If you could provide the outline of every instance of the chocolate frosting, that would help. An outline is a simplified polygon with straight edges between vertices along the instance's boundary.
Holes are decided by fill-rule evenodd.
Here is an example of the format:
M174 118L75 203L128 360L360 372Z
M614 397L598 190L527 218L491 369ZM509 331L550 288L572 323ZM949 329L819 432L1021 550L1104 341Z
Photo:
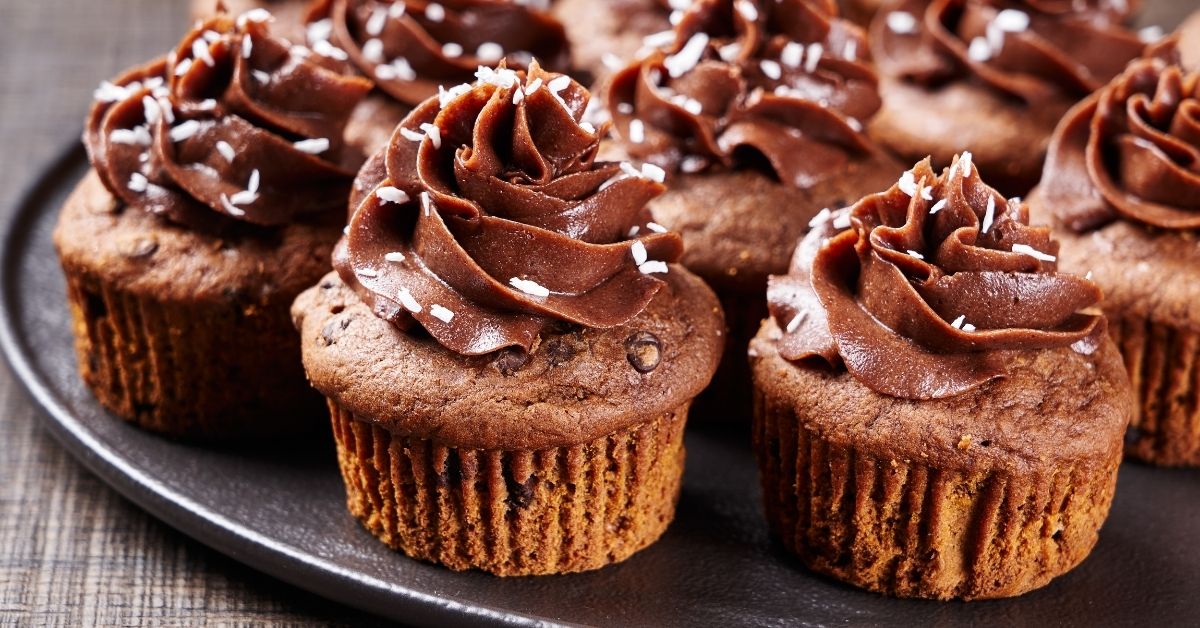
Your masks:
M122 201L191 228L220 227L233 220L265 226L283 225L305 215L343 207L356 166L363 160L343 149L342 132L351 112L371 87L370 81L334 72L268 34L266 12L251 12L235 20L223 14L197 25L170 55L129 71L97 90L84 135L89 158L107 189Z
M907 399L934 399L957 395L1004 375L1007 352L1072 345L1080 353L1094 352L1105 330L1101 315L1080 312L1101 300L1100 291L1090 280L1056 272L1057 242L1052 240L1048 228L1028 225L1028 208L1017 199L1008 200L984 183L966 153L939 177L925 160L917 165L889 190L869 197L816 226L798 249L789 275L772 277L767 295L772 315L784 332L779 341L780 354L789 361L817 361L845 369L875 392Z
M565 70L569 64L569 46L563 26L533 0L444 0L440 3L421 0L315 0L309 10L308 42L315 50L332 58L350 61L367 76L373 78L380 89L399 102L414 106L439 92L439 88L470 81L479 65L493 66L503 58L509 68L525 68L535 58L545 67Z
M697 172L713 166L730 167L764 164L780 181L803 189L839 172L848 159L876 150L862 132L864 123L880 107L876 76L868 63L863 31L837 17L833 0L697 0L681 15L672 44L623 69L612 78L608 98L615 127L628 153L674 171Z
M953 81L971 78L1003 94L1034 104L1054 99L1077 100L1103 85L1122 70L1126 63L1141 54L1144 44L1136 35L1122 26L1136 8L1137 0L903 0L876 15L871 26L873 52L881 72L931 87Z
M1147 58L1137 60L1109 85L1072 109L1060 124L1050 146L1040 193L1062 222L1076 231L1087 231L1121 218L1153 227L1172 230L1200 230L1200 72L1185 72L1180 66L1174 39L1157 46Z
M379 316L409 330L416 322L446 348L461 354L479 355L511 347L520 354L533 349L544 327L556 320L604 329L635 317L665 284L658 276L683 254L681 239L652 222L645 203L663 192L661 172L648 165L639 171L630 165L595 161L600 142L608 130L579 122L591 95L569 77L541 70L535 63L528 73L480 68L478 82L441 100L435 97L418 106L399 126L389 145L366 164L355 187L361 191L346 235L335 249L334 264L339 274Z

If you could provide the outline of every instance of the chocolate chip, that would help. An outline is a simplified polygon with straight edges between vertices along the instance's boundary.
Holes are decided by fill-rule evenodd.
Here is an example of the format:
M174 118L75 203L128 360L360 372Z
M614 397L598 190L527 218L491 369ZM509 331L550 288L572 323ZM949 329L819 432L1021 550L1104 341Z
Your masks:
M625 345L628 360L635 369L642 373L648 373L652 371L659 365L661 358L661 341L653 334L645 331L636 333L626 338Z
M402 311L399 305L389 299L379 298L374 301L372 310L375 315L380 318L389 322L393 321L400 316Z
M520 348L510 347L499 351L492 364L503 376L510 376L529 362L530 358L529 353Z
M552 367L560 365L572 359L581 352L585 347L584 343L573 334L550 339L545 345L545 351L549 362Z
M334 281L330 279L323 280L320 285L320 288L324 290L329 290L333 289L336 285Z
M349 325L351 321L347 316L342 318L330 320L323 328L321 334L321 338L323 341L323 346L329 346L336 343L341 334Z
M156 240L149 238L138 237L133 239L125 240L118 245L118 249L123 256L134 259L147 257L152 255L157 251L159 246Z
M1143 430L1133 426L1129 426L1127 429L1124 440L1126 445L1136 445L1145 438L1145 434Z
M534 487L536 483L536 476L530 475L523 484L517 482L506 473L505 476L506 486L508 495L507 499L510 509L519 509L527 507L533 499Z

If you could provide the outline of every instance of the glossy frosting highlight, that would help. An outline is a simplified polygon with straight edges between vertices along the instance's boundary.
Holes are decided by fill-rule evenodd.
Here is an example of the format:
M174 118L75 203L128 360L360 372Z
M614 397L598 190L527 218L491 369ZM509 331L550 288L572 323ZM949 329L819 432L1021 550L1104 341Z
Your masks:
M1097 89L1121 71L1126 63L1141 54L1144 44L1136 34L1123 27L1135 9L1137 2L1128 0L903 0L876 14L870 29L874 55L881 72L934 88L950 81L974 79L996 91L1032 104L1052 99L1077 100Z
M445 347L460 354L479 355L507 348L526 353L535 347L542 329L556 321L603 328L619 325L636 316L665 284L659 277L682 255L682 240L653 223L645 203L663 192L661 169L595 161L606 130L580 121L591 95L567 76L543 71L535 63L527 73L504 69L479 68L477 83L458 87L417 107L400 125L387 148L369 161L356 185L361 194L346 234L335 251L335 268L377 315L406 329L419 325Z
M683 12L668 45L613 75L607 102L625 151L637 158L647 160L673 171L698 172L712 167L731 168L763 164L784 183L803 189L837 173L848 160L875 150L861 130L880 105L876 76L867 61L868 55L862 31L837 17L832 0L698 0Z
M269 15L264 11L254 11L236 19L222 14L196 26L170 55L129 71L98 89L87 122L84 140L92 164L106 186L119 200L194 229L219 227L235 221L268 226L286 224L304 215L343 208L355 168L363 159L344 149L341 135L352 110L371 88L369 81L337 72L308 53L268 34Z
M525 68L535 59L544 67L565 71L570 63L569 46L562 24L546 12L547 3L533 0L443 0L437 3L418 0L315 0L309 8L308 42L314 49L332 59L350 62L374 81L382 91L403 104L414 106L438 93L439 87L470 81L478 65L493 66L503 59L509 68Z
M1183 70L1173 39L1159 45L1146 58L1135 61L1109 85L1074 108L1062 121L1051 143L1040 193L1062 222L1074 230L1084 231L1121 219L1165 230L1200 230L1200 72Z
M1086 354L1094 350L1105 328L1101 315L1083 312L1100 301L1100 290L1087 279L1056 272L1057 245L1046 228L1029 226L1027 207L1017 199L1008 200L985 184L966 153L939 177L924 160L887 191L867 197L841 213L822 217L798 249L789 275L771 278L768 297L772 315L784 333L779 340L780 354L787 360L820 362L842 367L876 392L906 399L932 399L958 395L1004 375L1006 352L1068 346Z

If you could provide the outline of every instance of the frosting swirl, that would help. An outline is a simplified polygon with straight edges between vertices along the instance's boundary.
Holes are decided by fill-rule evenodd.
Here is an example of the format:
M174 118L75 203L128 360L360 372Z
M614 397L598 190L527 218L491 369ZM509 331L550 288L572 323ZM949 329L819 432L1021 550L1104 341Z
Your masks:
M648 164L639 171L630 165L595 161L600 142L608 130L579 122L591 95L567 76L544 72L535 63L527 73L480 68L478 82L440 100L434 97L417 107L399 126L389 146L370 160L355 185L362 193L346 234L335 250L334 264L339 274L379 316L407 329L417 323L446 348L461 354L479 355L510 347L530 352L547 324L557 320L598 328L616 326L637 315L666 283L656 276L682 255L681 239L654 224L645 203L663 192L662 171Z
M91 161L106 187L122 201L191 228L219 227L233 220L265 226L282 225L304 215L343 207L355 169L362 160L343 148L342 131L352 110L371 88L368 81L336 72L313 61L268 34L266 12L251 12L237 19L222 14L196 26L172 53L101 85L88 117L84 140Z
M351 62L366 75L373 78L380 89L399 102L413 106L440 92L438 87L470 81L479 65L491 66L503 59L509 67L525 68L535 59L547 67L564 70L569 64L569 46L563 26L546 12L548 2L535 0L444 0L440 3L423 0L314 0L308 12L308 41L314 50L331 58Z
M1133 33L1123 27L1138 3L1127 0L903 0L878 13L871 26L873 52L881 72L931 87L970 76L994 90L1032 104L1056 98L1074 101L1094 91L1122 70L1126 63L1140 54L1145 44Z
M1167 230L1200 230L1200 72L1185 72L1181 67L1173 39L1156 46L1149 57L1135 61L1109 85L1075 107L1061 122L1051 143L1040 193L1062 222L1076 231L1086 231L1120 218Z
M965 153L940 178L925 160L915 166L891 190L868 197L815 228L797 250L790 275L771 278L767 299L774 319L785 332L779 341L780 356L793 361L820 359L833 366L843 365L851 374L878 393L909 399L932 399L958 395L1004 374L1005 352L1073 345L1078 352L1093 352L1106 326L1101 315L1080 312L1101 300L1100 291L1090 280L1056 272L1057 242L1052 240L1048 228L1028 225L1028 208L1017 199L1008 200L983 183Z
M784 183L805 189L837 171L852 157L875 150L863 133L863 122L880 107L876 76L868 64L864 36L858 27L837 18L832 0L697 0L684 12L675 29L674 42L615 74L608 93L614 124L628 153L672 170L695 173L711 166L731 167L764 164Z

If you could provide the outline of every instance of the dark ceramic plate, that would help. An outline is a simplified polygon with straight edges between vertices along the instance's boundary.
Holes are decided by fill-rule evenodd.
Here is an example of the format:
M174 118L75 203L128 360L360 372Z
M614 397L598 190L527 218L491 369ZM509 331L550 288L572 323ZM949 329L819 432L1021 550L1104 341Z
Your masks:
M760 508L756 473L744 430L691 429L687 438L688 466L676 520L661 541L622 564L585 574L536 578L499 579L480 573L456 573L393 553L362 529L345 510L343 490L329 440L245 450L192 447L159 439L114 419L95 403L77 375L63 281L50 238L58 207L87 168L81 149L71 149L31 189L5 226L0 274L0 341L13 369L45 412L48 426L63 445L106 482L165 522L242 562L315 593L401 621L420 624L551 623L666 626L671 625L863 624L876 625L1193 625L1200 614L1200 472L1158 470L1129 463L1122 468L1115 505L1094 553L1075 571L1022 598L968 604L894 600L862 592L810 574L769 540Z

